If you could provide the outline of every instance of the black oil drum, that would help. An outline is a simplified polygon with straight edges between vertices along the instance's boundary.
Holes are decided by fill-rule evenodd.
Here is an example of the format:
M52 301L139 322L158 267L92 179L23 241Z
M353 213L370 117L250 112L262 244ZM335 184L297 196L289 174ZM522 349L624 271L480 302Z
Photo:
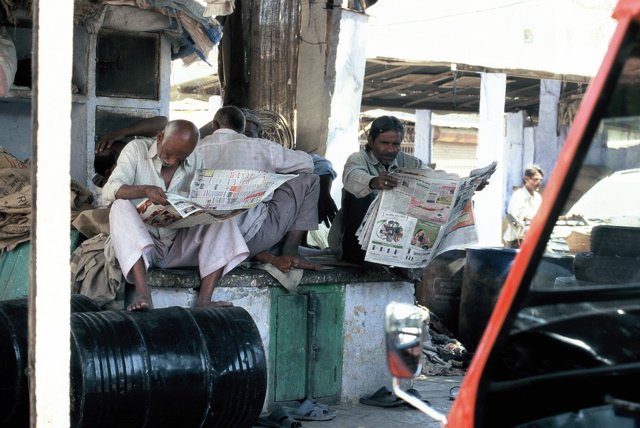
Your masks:
M453 335L457 337L463 273L466 257L466 250L450 250L437 256L423 269L423 279L420 284L416 284L416 299L419 304L425 306L441 320L443 324Z
M258 419L264 403L267 381L265 353L258 329L250 315L243 308L188 308L173 307L146 312L108 311L98 313L78 313L71 316L71 426L76 427L154 427L225 427L234 428L251 427Z
M0 301L0 426L5 427L22 426L27 427L29 423L29 402L27 369L28 359L28 298L24 297L4 301ZM74 293L71 297L71 312L96 312L101 311L100 306L88 297Z
M478 345L496 302L517 251L513 249L499 248L468 248L464 270L461 294L459 325L459 339L469 351L474 351Z
M459 339L470 351L474 351L478 345L490 318L505 281L518 250L514 249L486 247L488 248L468 248L462 283L459 324ZM531 282L531 289L554 288L556 278L563 277L569 277L573 275L573 256L568 255L544 254Z

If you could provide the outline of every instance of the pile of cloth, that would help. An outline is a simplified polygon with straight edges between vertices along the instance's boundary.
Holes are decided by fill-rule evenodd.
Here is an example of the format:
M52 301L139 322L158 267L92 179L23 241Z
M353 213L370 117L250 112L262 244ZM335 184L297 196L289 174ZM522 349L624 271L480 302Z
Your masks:
M442 324L439 319L434 313L430 312L429 330L423 343L423 353L424 357L422 371L423 375L432 376L438 375L449 376L464 375L469 364L471 357L464 345L459 342Z
M209 54L222 38L222 25L213 17L227 15L233 12L235 3L231 0L206 0L206 6L195 0L75 0L74 21L75 25L84 25L90 33L96 33L102 28L125 31L162 31L172 39L172 59L180 58L187 65L199 60L208 61Z
M0 258L5 251L10 251L20 244L30 239L31 225L31 170L28 164L19 160L0 145ZM75 219L81 211L91 209L92 194L86 187L72 180L70 184L70 198L71 220Z

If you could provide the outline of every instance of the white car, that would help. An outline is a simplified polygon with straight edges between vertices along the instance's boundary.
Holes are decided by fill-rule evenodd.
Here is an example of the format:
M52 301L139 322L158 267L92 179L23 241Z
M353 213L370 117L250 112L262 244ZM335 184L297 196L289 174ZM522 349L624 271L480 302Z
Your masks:
M558 220L547 248L555 253L574 253L578 250L587 250L589 237L592 228L597 225L604 225L640 227L640 198L638 194L640 186L640 168L618 171L609 176L602 179L584 194L569 210L565 216L569 217L573 215L581 217L581 220ZM573 236L569 239L572 244L572 249L567 243L567 239L573 232ZM583 245L579 246L581 240Z

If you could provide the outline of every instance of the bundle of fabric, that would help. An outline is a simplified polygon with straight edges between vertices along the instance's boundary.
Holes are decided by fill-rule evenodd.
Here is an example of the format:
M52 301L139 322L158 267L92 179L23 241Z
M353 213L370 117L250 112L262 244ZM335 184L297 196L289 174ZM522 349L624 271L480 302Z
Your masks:
M206 15L205 7L196 0L105 0L99 1L75 0L75 22L84 24L89 32L95 33L101 28L106 28L125 31L162 31L171 38L173 54L186 50L188 54L180 57L187 65L199 59L206 61L214 46L220 42L222 35L222 28L219 22L211 15ZM219 16L233 12L233 7L226 7L223 2L212 6L212 10Z
M205 11L204 12L204 16L208 17L213 16L223 16L231 14L234 10L234 0L204 0L206 3Z
M83 242L71 255L71 293L87 296L106 309L124 309L124 279L114 254L110 236L103 232Z
M11 24L17 24L18 20L18 16L25 17L24 15L32 16L32 8L33 0L0 0L0 23L3 24L7 22ZM19 12L24 12L22 14Z
M6 251L13 249L19 244L30 239L31 225L31 171L27 165L0 146L0 256ZM91 209L91 192L84 186L72 180L70 187L70 208L72 221L80 211Z
M17 59L15 46L4 27L0 27L0 97L5 97L14 82L17 69Z

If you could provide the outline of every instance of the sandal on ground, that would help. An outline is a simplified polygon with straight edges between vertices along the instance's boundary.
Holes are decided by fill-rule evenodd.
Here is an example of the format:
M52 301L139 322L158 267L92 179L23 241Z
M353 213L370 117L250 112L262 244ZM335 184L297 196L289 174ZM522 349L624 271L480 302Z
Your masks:
M360 403L370 405L382 407L395 407L403 405L405 402L383 386L373 394L367 397L360 397Z
M422 401L428 405L430 406L432 404L427 400L422 398L419 392L415 389L411 388L404 392ZM414 406L407 402L404 403L408 405L411 407L415 408Z
M334 419L337 414L335 410L329 410L327 406L319 403L311 397L309 397L303 401L299 407L283 407L284 412L292 418L296 420L311 421L325 421Z
M257 422L260 426L266 427L283 428L301 428L302 424L296 421L289 416L283 409L284 408L279 408L270 414L265 418L259 418Z
M302 405L303 403L308 401L319 408L324 409L328 409L329 406L328 405L317 402L313 397L309 396L308 397L301 401L300 402Z

